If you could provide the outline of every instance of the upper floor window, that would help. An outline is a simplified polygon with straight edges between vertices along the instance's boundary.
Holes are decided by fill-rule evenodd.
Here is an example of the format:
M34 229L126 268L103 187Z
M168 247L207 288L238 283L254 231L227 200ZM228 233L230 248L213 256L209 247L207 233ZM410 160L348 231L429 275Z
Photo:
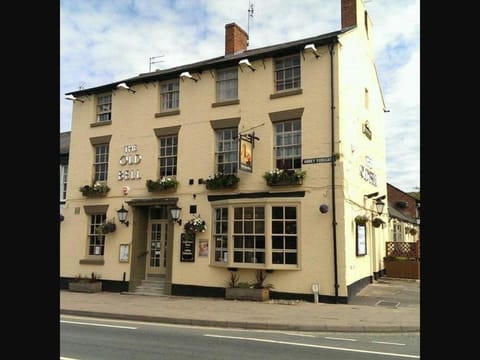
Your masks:
M175 110L179 108L179 79L173 79L168 81L163 82L160 86L161 106L161 112Z
M274 123L275 129L275 167L281 169L291 169L296 170L301 168L301 122L301 119L291 120Z
M177 173L177 161L178 135L171 135L169 136L163 136L159 138L160 142L159 159L160 177L171 176L175 176Z
M94 146L95 155L94 158L94 182L99 181L106 181L108 178L108 171L109 149L109 144L100 144Z
M238 133L237 128L230 128L228 129L220 129L216 130L216 140L215 163L215 172L218 173L229 174L233 174L237 173L238 167Z
M277 92L280 91L292 89L299 89L301 86L300 56L298 53L297 55L289 56L281 58L275 60L275 89Z
M68 174L68 165L60 165L60 201L65 201L66 199L67 184Z
M98 233L97 228L99 226L106 220L106 214L97 214L93 215L90 215L89 231L88 235L89 239L88 250L88 255L99 256L104 256L105 236L103 233L101 234Z
M217 70L216 75L216 101L218 102L238 99L238 69L236 68L232 68Z
M97 122L110 121L111 121L112 99L112 95L110 94L102 94L97 96Z

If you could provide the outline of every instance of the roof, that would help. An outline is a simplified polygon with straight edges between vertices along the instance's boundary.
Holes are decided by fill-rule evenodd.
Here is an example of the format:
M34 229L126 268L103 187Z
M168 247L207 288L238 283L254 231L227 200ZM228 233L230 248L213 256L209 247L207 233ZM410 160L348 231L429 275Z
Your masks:
M388 212L390 217L399 219L400 220L414 224L418 224L417 223L416 219L410 216L406 215L400 211L396 209L392 206L391 207L389 203L388 210Z
M254 49L231 55L226 55L194 63L152 72L140 74L137 76L97 87L70 92L66 93L65 95L71 94L75 96L87 95L115 89L118 84L126 81L129 85L138 84L178 77L181 72L188 71L199 73L207 70L232 66L238 64L239 59L247 58L252 61L269 57L286 55L291 52L303 50L305 45L312 43L317 47L326 45L330 43L338 41L338 36L351 30L357 26L350 26L337 31L298 40L260 48Z
M69 153L70 139L71 132L69 130L68 132L64 132L60 133L60 155Z

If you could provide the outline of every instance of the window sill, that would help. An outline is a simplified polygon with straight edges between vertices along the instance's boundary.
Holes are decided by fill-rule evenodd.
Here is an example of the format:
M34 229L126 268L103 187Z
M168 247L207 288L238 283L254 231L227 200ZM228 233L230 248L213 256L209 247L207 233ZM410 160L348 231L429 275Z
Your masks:
M168 116L174 115L178 115L180 114L180 110L172 110L170 111L164 111L159 113L155 113L155 118L163 117Z
M81 264L92 265L104 265L104 259L92 259L86 258L88 259L80 259L79 263Z
M211 104L212 107L218 107L231 105L235 105L240 103L240 100L238 99L234 100L230 100L228 101L216 102Z
M303 90L301 89L296 89L294 90L289 90L276 93L270 95L270 99L274 99L289 96L298 95L303 93Z
M90 124L90 127L96 127L100 126L111 125L112 123L112 121L110 120L106 121L105 121L93 123Z
M228 269L230 271L236 271L242 269L263 269L269 272L280 270L301 270L300 265L290 265L276 264L272 264L267 267L262 264L242 264L236 263L232 264L222 263L213 263L209 266Z

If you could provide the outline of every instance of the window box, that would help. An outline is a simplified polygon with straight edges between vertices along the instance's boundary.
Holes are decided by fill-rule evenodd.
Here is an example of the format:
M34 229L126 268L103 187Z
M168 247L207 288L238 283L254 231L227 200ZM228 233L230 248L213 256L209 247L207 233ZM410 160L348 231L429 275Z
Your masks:
M105 196L108 192L110 189L106 184L98 182L95 182L93 186L88 185L84 185L79 189L83 196L89 197L92 196Z
M151 180L147 180L146 183L149 192L175 192L177 188L178 184L178 181L172 178L168 177L163 177L159 180L155 181Z
M233 174L215 174L213 177L209 176L205 182L206 187L208 190L223 189L233 189L237 188L239 183L240 179L237 175Z
M267 172L262 176L265 178L267 185L271 186L292 185L301 185L305 176L306 176L306 171L285 170L276 168L272 170Z

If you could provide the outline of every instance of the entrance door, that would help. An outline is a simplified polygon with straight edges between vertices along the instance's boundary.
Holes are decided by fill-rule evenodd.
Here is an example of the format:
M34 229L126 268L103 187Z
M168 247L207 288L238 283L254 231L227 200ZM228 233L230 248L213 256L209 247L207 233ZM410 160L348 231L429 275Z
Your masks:
M162 220L150 220L148 227L149 231L148 236L148 257L146 267L146 274L157 275L164 275L166 267L168 250L167 245L167 231L168 221Z

